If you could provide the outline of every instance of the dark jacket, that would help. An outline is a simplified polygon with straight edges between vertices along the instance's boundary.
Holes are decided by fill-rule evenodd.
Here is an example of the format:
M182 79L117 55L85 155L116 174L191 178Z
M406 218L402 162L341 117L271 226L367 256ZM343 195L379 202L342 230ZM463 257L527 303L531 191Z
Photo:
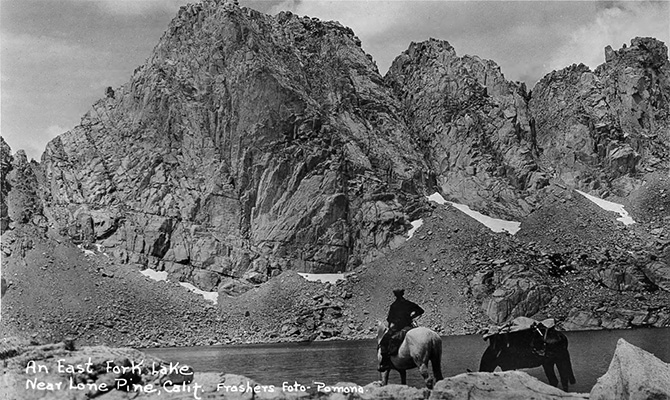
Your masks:
M399 297L391 304L387 320L389 325L394 324L396 329L400 329L407 326L411 325L413 319L411 315L414 311L414 317L424 314L424 310L416 304L402 297Z

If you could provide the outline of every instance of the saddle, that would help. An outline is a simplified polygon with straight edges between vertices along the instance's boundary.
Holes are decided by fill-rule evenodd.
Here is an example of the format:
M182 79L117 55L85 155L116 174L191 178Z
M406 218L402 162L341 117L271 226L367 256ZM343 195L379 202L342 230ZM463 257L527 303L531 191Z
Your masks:
M542 321L538 321L525 317L518 317L502 326L489 328L489 332L484 335L484 340L491 338L493 340L492 336L500 337L496 342L496 346L499 354L505 348L510 347L510 335L515 335L523 332L532 331L536 332L529 344L530 351L535 354L542 357L547 356L547 345L554 344L555 340L552 334L555 330L555 323L554 319L546 319Z
M391 336L389 343L389 355L397 355L400 347L408 331L414 328L416 326L407 326L396 332Z
M555 324L555 320L552 318L546 319L540 322L530 318L524 317L518 317L501 326L493 326L489 327L488 332L482 337L485 340L492 336L502 334L524 331L534 329L538 326L541 326L548 329L554 328Z

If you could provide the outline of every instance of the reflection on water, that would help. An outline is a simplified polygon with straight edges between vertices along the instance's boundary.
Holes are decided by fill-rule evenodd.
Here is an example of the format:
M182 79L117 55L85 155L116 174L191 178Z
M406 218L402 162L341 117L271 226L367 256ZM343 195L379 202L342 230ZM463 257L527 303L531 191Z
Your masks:
M376 356L376 342L372 340L279 344L146 349L146 352L166 360L191 365L196 371L232 373L249 377L260 383L281 386L283 382L306 384L312 384L316 381L331 385L340 382L351 382L363 385L379 379ZM571 391L588 392L599 377L606 372L616 347L617 340L621 338L652 353L665 362L670 362L670 328L658 329L566 332L570 345L570 351L577 384L570 387ZM443 337L443 354L442 367L445 377L453 376L470 370L477 371L479 360L487 345L479 335ZM408 372L408 384L417 387L424 386L417 369ZM525 370L542 381L548 382L541 368ZM392 370L390 383L399 383L398 373Z

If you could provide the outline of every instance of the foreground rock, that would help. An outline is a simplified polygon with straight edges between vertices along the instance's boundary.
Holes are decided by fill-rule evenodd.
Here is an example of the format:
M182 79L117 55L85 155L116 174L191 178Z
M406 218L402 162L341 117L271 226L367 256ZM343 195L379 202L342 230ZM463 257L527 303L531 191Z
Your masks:
M547 399L581 399L588 398L588 394L567 393L557 388L550 386L523 372L517 371L509 371L505 372L483 373L473 373L461 374L438 382L429 398L432 400L468 399L473 400L482 399L534 399L538 400Z
M670 365L658 359L654 355L623 340L619 339L615 353L606 374L599 378L590 395L590 399L629 399L633 400L654 399L670 399Z

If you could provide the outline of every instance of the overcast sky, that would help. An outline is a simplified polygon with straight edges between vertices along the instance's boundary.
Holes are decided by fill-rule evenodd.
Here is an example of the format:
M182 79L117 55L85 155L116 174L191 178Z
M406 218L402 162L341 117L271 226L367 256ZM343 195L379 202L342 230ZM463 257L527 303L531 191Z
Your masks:
M450 41L459 55L470 54L497 61L507 79L524 81L530 89L547 72L581 62L593 68L604 62L604 47L609 44L616 50L636 36L653 36L668 44L670 40L670 2L666 1L409 1L330 1L300 0L296 1L240 0L240 4L271 14L286 10L327 20L337 20L353 29L362 42L363 48L374 57L382 75L386 72L393 59L409 46L410 42L436 38ZM94 102L103 96L106 86L118 87L129 80L134 69L145 61L180 6L190 1L186 0L0 0L0 132L13 150L24 149L30 158L39 159L47 142L56 136L73 128Z

